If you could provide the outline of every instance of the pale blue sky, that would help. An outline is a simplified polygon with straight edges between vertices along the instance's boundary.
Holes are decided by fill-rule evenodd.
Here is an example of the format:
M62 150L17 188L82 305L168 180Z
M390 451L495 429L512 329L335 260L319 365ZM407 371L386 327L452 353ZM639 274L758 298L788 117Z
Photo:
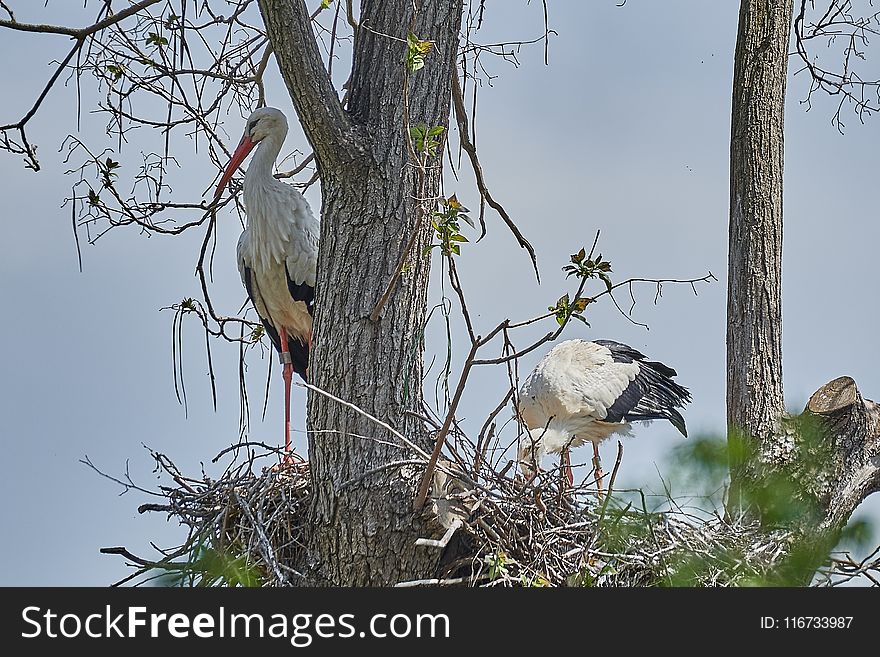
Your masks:
M671 0L663 3L629 0L622 9L605 0L591 3L549 2L552 38L549 68L543 65L540 45L522 50L519 69L499 61L489 64L499 77L479 95L478 144L489 185L538 250L543 284L536 286L528 261L497 218L489 214L490 237L464 247L460 268L481 329L505 317L524 318L539 314L567 289L560 266L601 227L600 251L613 263L616 280L632 276L695 277L711 271L720 279L694 296L689 287L668 287L655 307L652 289L644 288L634 315L652 330L632 326L607 303L590 310L591 328L572 325L568 337L615 338L675 367L695 398L685 415L692 436L724 427L725 320L729 105L738 3ZM137 516L138 493L118 497L119 488L77 463L86 454L108 472L122 473L128 461L133 478L148 487L158 483L143 444L165 453L193 473L238 435L237 349L215 345L220 411L212 411L201 336L194 322L185 327L189 417L175 399L171 375L171 313L158 310L198 291L194 270L200 235L150 239L131 229L118 230L83 250L83 273L79 274L68 209L59 208L72 183L57 149L65 135L76 132L73 89L56 89L30 127L44 169L37 174L23 169L18 158L0 153L0 176L5 194L0 339L7 346L0 389L4 459L2 524L13 538L0 544L4 584L108 584L127 573L120 559L99 555L98 548L117 544L147 553L150 540L166 545L181 537L180 529L156 515ZM816 387L841 374L853 375L866 397L880 397L876 341L878 310L866 292L876 286L875 248L880 234L868 193L875 183L879 123L849 118L844 137L829 124L833 104L819 101L809 113L800 104L808 81L797 76L790 82L786 137L784 304L785 390L789 407L800 409ZM6 90L0 122L19 118L44 82L50 59L64 54L66 38L3 32L0 45L0 87ZM655 425L626 440L621 480L632 485L656 483L655 465L682 439L669 425ZM541 33L541 6L522 1L489 8L481 42L533 37ZM238 222L230 215L221 227L215 264L215 299L222 312L234 313L244 298L234 261ZM251 439L278 443L281 408L280 380L273 381L266 421L259 414L265 365L253 361ZM503 393L501 371L479 371L469 385L460 414L478 425ZM175 190L191 200L206 190L215 173L204 154L183 156ZM60 23L81 12L64 2L21 10L19 19ZM267 100L293 116L290 100L272 65ZM460 184L447 178L447 189L472 208L479 204L465 174ZM83 112L82 134L101 142L103 120ZM293 411L301 429L305 395L296 390ZM880 504L872 499L860 511L880 522ZM428 332L430 349L443 347L439 324ZM233 146L243 126L233 117L226 125ZM520 371L528 372L546 349L523 358ZM306 147L295 128L286 147ZM137 145L115 159L138 159ZM613 461L615 445L603 446L605 461ZM317 189L307 195L315 209L320 206Z

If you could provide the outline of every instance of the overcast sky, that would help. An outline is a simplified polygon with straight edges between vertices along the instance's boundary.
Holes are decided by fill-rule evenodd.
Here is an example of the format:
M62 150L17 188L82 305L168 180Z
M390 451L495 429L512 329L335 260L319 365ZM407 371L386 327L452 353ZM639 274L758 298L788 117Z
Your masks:
M543 283L536 285L528 261L496 216L488 216L490 236L464 248L459 266L481 329L506 317L527 318L544 312L567 288L560 267L601 228L600 252L613 263L615 280L635 276L689 278L712 272L720 281L693 291L669 286L656 306L652 289L643 288L633 315L651 330L633 325L606 303L590 309L591 329L575 323L567 337L616 338L675 368L695 399L685 414L691 436L724 431L724 410L729 111L738 2L628 0L623 8L602 2L550 2L550 66L543 66L541 46L523 49L518 69L500 61L490 62L495 81L481 92L477 128L482 164L494 196L501 200L538 251ZM185 328L188 415L177 402L172 385L171 313L159 309L199 292L194 272L200 234L150 239L130 229L115 231L83 251L83 273L79 272L69 209L60 207L73 182L57 150L66 135L77 132L73 89L57 88L30 125L30 137L40 145L42 172L25 171L19 158L0 152L0 174L4 193L0 339L5 346L0 392L4 460L2 523L9 539L1 543L2 584L106 585L128 573L120 559L99 555L99 547L121 545L148 554L150 540L165 546L183 538L180 528L157 515L139 516L140 493L126 493L77 462L86 455L107 472L122 474L128 466L134 479L147 487L158 484L145 444L167 455L192 474L238 437L237 348L215 345L220 410L212 411L202 340L194 323ZM877 354L876 251L880 233L869 191L876 183L879 123L848 117L844 136L831 125L832 103L818 101L808 113L802 103L808 80L797 75L790 80L786 135L784 302L784 382L788 408L800 410L812 392L835 376L850 374L868 398L880 396ZM63 55L69 41L63 37L3 32L0 42L0 88L6 89L0 122L16 121L30 106L48 76L48 62ZM652 425L626 441L620 481L654 488L667 453L683 440L670 425ZM482 42L533 38L542 32L540 3L489 3ZM234 313L244 298L233 255L239 224L230 215L220 231L215 266L215 299L224 313ZM251 440L280 442L281 378L274 379L265 422L259 412L265 364L253 361ZM504 393L502 372L480 371L470 384L460 414L477 423ZM66 2L24 3L16 18L23 21L83 24L81 12ZM204 156L182 158L186 175L175 190L190 200L205 192L216 172ZM267 100L293 117L292 105L272 63ZM84 113L81 134L97 144L103 139L103 121ZM472 208L479 206L473 187L447 179L447 189ZM293 411L297 427L303 428L304 394L295 391ZM880 523L880 502L866 502L859 513ZM429 350L443 349L441 326L431 326ZM525 356L519 368L527 373L547 349ZM299 130L293 129L286 148L307 148ZM232 118L226 126L233 147L243 125ZM614 462L614 441L602 446L605 462ZM313 208L321 207L318 189L307 194ZM138 159L131 148L115 159ZM304 449L301 432L293 440Z

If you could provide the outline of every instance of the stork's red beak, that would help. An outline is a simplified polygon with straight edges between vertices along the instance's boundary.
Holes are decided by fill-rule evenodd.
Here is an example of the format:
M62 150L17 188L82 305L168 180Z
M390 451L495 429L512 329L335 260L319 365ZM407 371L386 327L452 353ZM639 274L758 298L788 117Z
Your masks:
M219 198L223 190L233 175L256 144L246 132L242 138L223 174L217 187L214 196L215 199Z

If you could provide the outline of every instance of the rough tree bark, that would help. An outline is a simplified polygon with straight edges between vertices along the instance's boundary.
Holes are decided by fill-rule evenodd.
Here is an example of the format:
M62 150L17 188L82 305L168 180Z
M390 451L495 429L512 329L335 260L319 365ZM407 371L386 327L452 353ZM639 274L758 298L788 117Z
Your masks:
M411 76L406 97L411 124L448 125L451 76L457 52L462 0L365 0L361 6L347 110L343 108L322 64L303 0L260 0L259 4L282 72L307 137L314 148L321 175L323 206L314 342L310 367L311 383L389 423L429 451L428 438L420 422L406 412L420 409L423 347L421 333L425 321L429 260L423 253L429 237L426 222L417 222L417 199L439 195L440 168L430 168L424 182L408 161L404 84L407 32L435 43L424 68ZM368 419L321 395L310 394L308 410L309 450L314 497L308 580L315 584L376 585L429 576L437 560L437 552L413 547L417 538L427 534L423 521L412 513L412 502L420 472L414 468L390 468L363 477L364 473L401 458L401 449L387 443L391 437ZM377 323L368 317L397 263L403 245L415 229L420 232L408 266Z
M727 348L727 415L730 432L745 439L750 457L732 459L730 509L739 509L741 484L760 475L761 452L770 447L778 434L779 420L784 410L782 379L782 331L781 284L783 209L784 111L789 40L792 20L792 0L742 0L741 4L735 57L731 120Z

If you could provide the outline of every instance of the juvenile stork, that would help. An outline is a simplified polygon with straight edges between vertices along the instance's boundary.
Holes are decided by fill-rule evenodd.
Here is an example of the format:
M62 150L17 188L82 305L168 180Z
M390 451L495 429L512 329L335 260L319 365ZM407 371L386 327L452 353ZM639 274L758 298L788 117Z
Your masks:
M305 199L295 188L276 179L273 174L274 165L288 131L287 119L279 109L264 107L253 112L248 119L242 138L221 178L215 193L215 199L219 198L228 182L250 152L256 147L256 151L246 171L242 190L248 225L239 238L237 250L238 268L247 293L269 336L280 355L285 387L284 464L292 464L290 433L290 389L293 371L306 380L311 342L314 292L318 251L319 223Z
M689 391L672 380L676 371L661 363L647 360L638 350L621 343L605 340L569 340L556 345L540 362L521 387L518 414L529 431L519 439L518 462L525 477L532 477L544 454L562 453L562 463L570 486L574 483L568 448L580 446L589 441L593 443L595 476L598 490L601 494L601 467L597 444L614 434L630 435L631 421L669 420L683 435L687 435L685 422L678 410L692 399Z

